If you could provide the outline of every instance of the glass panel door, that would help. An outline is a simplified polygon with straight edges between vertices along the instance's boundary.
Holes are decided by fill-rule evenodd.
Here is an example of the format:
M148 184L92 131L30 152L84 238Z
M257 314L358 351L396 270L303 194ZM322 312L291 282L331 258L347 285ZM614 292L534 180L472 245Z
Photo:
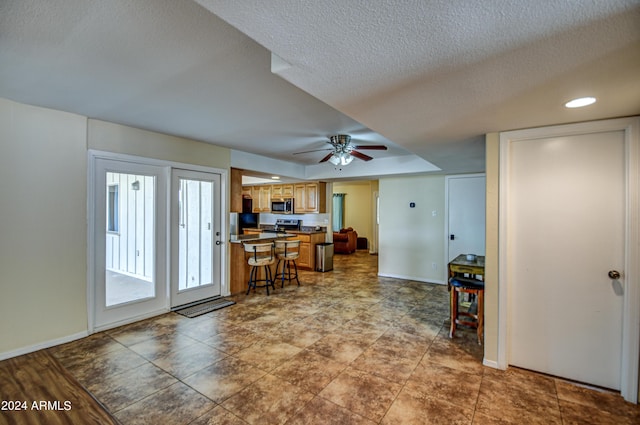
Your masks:
M123 173L107 172L107 218L105 264L106 307L155 297L155 289L153 281L155 236L154 226L155 216L155 193L156 177Z
M94 325L97 330L128 322L167 308L166 285L166 274L160 264L165 264L160 258L165 251L166 241L165 233L166 223L165 207L166 203L166 178L164 168L127 162L103 159L95 159L95 207L94 228L95 236Z
M175 307L220 295L221 287L221 246L220 175L214 174L174 169L172 173L172 266L171 293L171 306Z

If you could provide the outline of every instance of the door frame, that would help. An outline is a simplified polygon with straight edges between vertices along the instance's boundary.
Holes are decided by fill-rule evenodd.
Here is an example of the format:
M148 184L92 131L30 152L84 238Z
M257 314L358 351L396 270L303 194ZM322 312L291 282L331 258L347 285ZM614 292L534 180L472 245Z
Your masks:
M450 236L449 227L449 183L451 179L473 178L477 178L481 177L485 179L485 190L484 194L485 198L485 209L486 207L486 173L473 173L471 174L463 174L449 175L445 176L445 201L444 210L445 218L444 241L444 246L445 262L443 270L445 271L450 258L449 251L449 234ZM486 250L486 223L485 225L485 252ZM448 281L449 276L446 276L445 280ZM486 220L486 211L485 213L485 222Z
M192 171L219 174L221 197L219 209L221 224L221 234L223 238L223 247L221 251L221 288L221 297L230 295L229 276L228 272L229 268L228 220L229 178L229 170L178 162L105 151L89 149L87 153L87 252L87 320L89 334L125 324L130 323L170 311L169 284L168 280L171 275L171 248L172 244L170 223L171 169L176 168ZM165 194L167 201L164 206L167 219L164 231L166 238L166 249L162 257L165 261L165 289L167 293L165 304L161 310L136 317L126 321L97 329L95 323L95 275L96 269L95 254L95 245L96 239L95 228L96 200L95 185L96 159L102 159L164 167L167 178L167 184L165 188Z
M509 255L507 243L508 221L509 214L507 203L510 188L509 184L511 145L517 141L615 131L623 131L625 140L626 177L625 258L625 293L623 303L620 392L624 399L632 403L638 403L638 396L640 345L640 285L638 279L640 275L640 267L637 260L640 256L640 215L639 211L640 167L640 117L632 117L522 130L500 133L499 199L498 282L498 334L497 367L504 370L509 366L508 349L508 320L509 316L507 266Z

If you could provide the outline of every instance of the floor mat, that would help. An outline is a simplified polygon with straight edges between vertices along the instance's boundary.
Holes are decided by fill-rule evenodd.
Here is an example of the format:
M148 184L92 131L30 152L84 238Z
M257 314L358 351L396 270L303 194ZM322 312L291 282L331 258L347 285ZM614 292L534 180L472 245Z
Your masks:
M210 312L216 310L235 304L236 302L222 298L218 298L220 299L211 300L203 302L198 304L175 310L175 312L186 317L193 318Z

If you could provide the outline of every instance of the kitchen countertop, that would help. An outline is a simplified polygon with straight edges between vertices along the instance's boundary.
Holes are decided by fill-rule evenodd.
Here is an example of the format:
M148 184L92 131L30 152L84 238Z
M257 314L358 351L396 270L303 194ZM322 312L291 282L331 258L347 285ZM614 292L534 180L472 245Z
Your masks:
M321 228L320 230L316 230L312 228L303 226L301 230L285 230L289 233L296 234L307 234L326 233L326 227L325 229ZM273 232L274 230L273 231L274 226L265 225L265 227L258 229L252 229L255 230L260 230L264 232Z
M291 237L295 236L295 234L288 232L287 233L281 232L276 233L267 231L259 234L235 235L230 235L229 243L236 243L238 244L246 242L256 242L267 241L275 239Z

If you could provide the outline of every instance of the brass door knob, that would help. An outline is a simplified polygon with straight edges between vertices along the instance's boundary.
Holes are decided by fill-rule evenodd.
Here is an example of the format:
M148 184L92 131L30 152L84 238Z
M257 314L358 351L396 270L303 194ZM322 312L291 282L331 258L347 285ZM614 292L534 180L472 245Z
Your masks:
M621 275L618 271L614 270L612 270L608 272L609 279L610 278L616 280L620 278L621 276Z

